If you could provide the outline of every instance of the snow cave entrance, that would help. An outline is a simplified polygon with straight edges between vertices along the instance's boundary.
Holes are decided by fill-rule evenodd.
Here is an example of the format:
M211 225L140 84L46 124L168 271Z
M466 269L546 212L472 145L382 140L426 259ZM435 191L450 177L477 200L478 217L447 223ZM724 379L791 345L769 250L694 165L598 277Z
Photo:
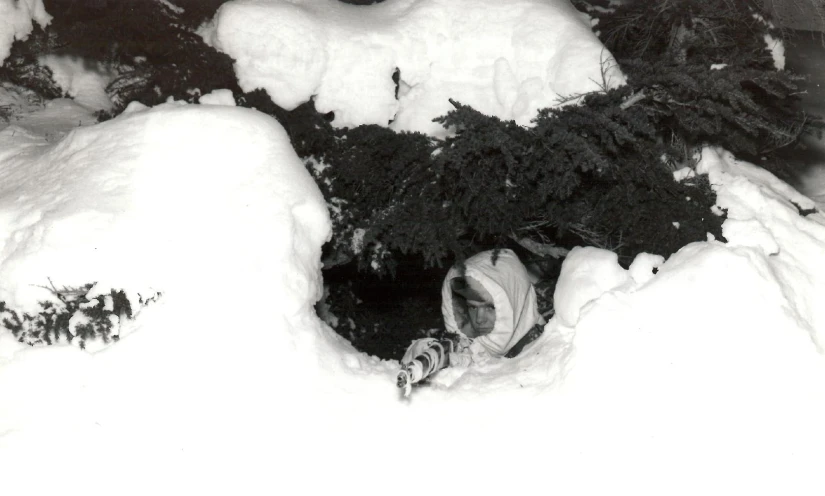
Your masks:
M386 274L382 276L359 268L356 260L322 270L325 296L316 304L316 312L325 322L360 351L384 359L400 360L412 340L427 337L439 338L445 333L441 308L441 293L443 280L450 266L428 267L422 257L413 255L397 255L394 275ZM534 284L541 313L548 319L553 313L553 295L563 259L539 259L514 243L505 247L514 250L536 280ZM496 248L491 246L477 249L481 251Z

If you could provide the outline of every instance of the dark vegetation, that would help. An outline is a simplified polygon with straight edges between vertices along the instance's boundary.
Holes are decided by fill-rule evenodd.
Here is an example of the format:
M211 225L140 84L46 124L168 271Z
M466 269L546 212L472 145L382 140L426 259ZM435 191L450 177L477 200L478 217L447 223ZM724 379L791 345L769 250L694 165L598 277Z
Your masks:
M373 125L338 130L309 102L290 112L275 106L263 90L243 94L235 81L231 59L207 46L192 30L215 12L223 0L174 2L187 10L182 15L148 0L45 0L55 23L13 46L13 55L0 71L1 78L56 96L48 71L36 64L37 55L61 50L110 64L119 74L107 90L120 111L131 100L153 105L172 97L190 102L214 89L227 88L235 92L238 103L270 114L282 123L328 201L334 220L334 238L325 248L325 280L330 288L318 311L358 348L384 358L399 358L409 341L440 329L440 280L449 264L484 249L512 247L542 280L538 286L543 313L552 313L552 293L564 250L581 244L614 250L626 266L640 251L668 256L691 241L705 240L709 232L722 241L721 218L710 212L716 196L703 175L676 183L672 171L695 164L697 152L705 145L718 145L756 163L795 143L802 132L814 130L819 125L793 107L800 77L775 69L763 35L783 36L755 17L759 2L720 0L663 0L630 2L611 11L592 9L597 0L575 4L598 20L598 33L628 79L628 85L570 97L579 104L540 111L530 129L480 113L456 100L452 111L437 120L453 133L444 140Z
M63 287L59 289L50 283L50 287L43 287L55 298L40 300L38 313L23 313L7 308L5 302L0 301L0 322L6 329L10 330L18 341L31 345L50 345L64 340L70 344L76 340L81 349L85 349L88 340L98 340L106 344L119 339L119 328L125 321L134 317L140 309L133 309L126 293L122 290L111 290L109 294L88 299L87 295L94 285L90 284L75 288ZM161 295L157 293L146 297L138 296L137 301L141 308L158 299Z

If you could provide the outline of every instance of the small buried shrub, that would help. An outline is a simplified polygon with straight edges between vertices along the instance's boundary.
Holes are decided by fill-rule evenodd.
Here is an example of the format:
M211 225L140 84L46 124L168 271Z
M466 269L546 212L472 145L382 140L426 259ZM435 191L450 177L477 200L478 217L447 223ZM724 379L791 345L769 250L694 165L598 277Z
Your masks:
M55 296L55 300L44 300L39 302L40 310L34 314L19 312L9 308L4 301L0 301L0 323L13 334L18 341L32 346L39 345L51 345L64 340L69 343L76 342L81 349L85 349L87 341L98 340L106 344L119 339L120 327L126 319L133 319L140 308L133 310L127 294L122 290L111 290L109 294L88 298L87 294L95 284L87 284L81 287L57 289L53 286L47 289ZM158 299L162 294L155 293L147 297L139 296L138 301L141 308Z

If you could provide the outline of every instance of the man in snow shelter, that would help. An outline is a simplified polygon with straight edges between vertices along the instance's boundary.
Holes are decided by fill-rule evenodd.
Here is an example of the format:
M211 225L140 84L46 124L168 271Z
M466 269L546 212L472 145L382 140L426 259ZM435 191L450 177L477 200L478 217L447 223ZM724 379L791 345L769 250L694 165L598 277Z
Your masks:
M452 339L439 341L431 337L414 341L401 360L402 369L398 377L398 385L409 395L410 386L448 366L466 367L473 363L481 363L493 358L513 358L541 334L545 321L538 311L535 291L526 269L513 251L504 249L497 252L487 251L479 253L450 269L442 286L442 309L446 330L452 335Z

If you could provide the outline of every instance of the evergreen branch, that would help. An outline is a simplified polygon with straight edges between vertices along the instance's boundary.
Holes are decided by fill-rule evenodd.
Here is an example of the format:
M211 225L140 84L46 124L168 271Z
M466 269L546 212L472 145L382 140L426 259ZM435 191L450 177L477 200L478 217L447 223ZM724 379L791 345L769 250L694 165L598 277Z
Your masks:
M71 344L77 337L79 346L84 350L88 339L100 339L105 344L119 339L119 332L114 327L112 315L121 326L124 319L134 318L135 314L124 291L111 290L109 294L90 299L85 296L94 285L90 283L76 288L64 287L58 290L49 277L49 286L39 286L55 295L63 306L55 306L53 301L39 301L40 310L34 314L16 311L7 307L5 302L0 301L0 315L3 327L11 331L18 341L32 346L41 345L52 345L64 338ZM159 298L161 293L157 293L147 298L139 297L140 306L145 306ZM82 317L73 329L71 320L77 316Z
M647 96L643 88L642 90L634 93L618 107L622 110L626 110L628 109L637 103L645 99Z

